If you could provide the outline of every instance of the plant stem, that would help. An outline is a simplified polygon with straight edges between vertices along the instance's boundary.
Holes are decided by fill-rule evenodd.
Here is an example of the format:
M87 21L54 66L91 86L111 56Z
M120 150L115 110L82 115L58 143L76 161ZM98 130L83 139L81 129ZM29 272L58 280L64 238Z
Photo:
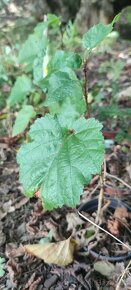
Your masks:
M102 208L103 198L104 192L105 180L106 164L105 159L104 162L104 169L102 173L101 171L100 180L100 191L98 199L98 207L95 223L97 224L101 224L102 216L103 213Z
M90 118L90 112L88 100L88 91L87 87L88 85L88 81L87 68L88 60L86 60L84 64L84 70L83 68L85 78L84 89L84 94L86 105L86 111L85 116L86 120L88 118Z
M96 224L100 224L101 222L101 212L103 200L104 185L103 178L103 173L101 173L100 180L100 188L101 186L99 195L98 200L98 206L97 213L95 221Z

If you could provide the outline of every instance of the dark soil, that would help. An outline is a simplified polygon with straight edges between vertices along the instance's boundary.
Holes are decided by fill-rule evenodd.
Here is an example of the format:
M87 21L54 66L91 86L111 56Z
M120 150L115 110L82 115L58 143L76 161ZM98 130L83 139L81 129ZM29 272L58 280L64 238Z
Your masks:
M23 251L23 245L31 243L38 243L40 239L47 236L48 232L52 229L56 229L53 239L55 241L63 240L69 236L71 232L67 232L67 226L66 215L70 212L74 212L76 211L65 207L64 208L48 212L43 211L40 202L36 197L29 200L22 195L21 188L18 179L18 170L15 159L16 148L11 147L10 149L4 142L1 146L2 159L0 169L1 175L0 179L1 185L0 191L1 195L1 207L0 216L1 222L0 249L0 255L6 259L6 273L0 281L1 290L12 289L39 289L90 289L102 289L104 288L96 288L95 284L98 283L102 287L107 286L104 289L115 289L115 282L113 286L109 287L109 281L105 278L93 272L90 272L93 267L94 260L91 256L83 257L76 254L73 265L65 267L60 267L53 265L48 265L38 258L34 258ZM105 189L105 194L108 194L108 188L114 197L114 187L116 189L115 193L115 197L126 200L130 205L129 190L117 183L113 183L108 180ZM113 167L115 172L122 157L126 165L127 162L127 154L122 152L122 146L119 150L116 155L117 162L113 163L111 156L113 155L116 148L115 145L112 152L109 153L110 159L107 163L108 167ZM88 198L89 194L96 185L95 181L91 185L86 188L83 197L83 201ZM121 176L126 176L126 179L129 180L128 171L127 173L123 163L123 168L120 168ZM107 243L107 254L111 242L109 236ZM98 246L97 251L104 247L103 242ZM114 240L114 245L118 251L117 243Z

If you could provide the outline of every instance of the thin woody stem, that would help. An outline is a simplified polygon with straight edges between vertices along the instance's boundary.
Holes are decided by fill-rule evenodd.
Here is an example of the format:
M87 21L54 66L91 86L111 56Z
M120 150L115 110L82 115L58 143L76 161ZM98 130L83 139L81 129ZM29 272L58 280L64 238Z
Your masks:
M102 215L102 208L103 198L104 192L105 180L106 164L105 159L104 162L103 166L104 168L102 173L101 171L100 180L100 191L98 199L98 208L95 222L96 224L100 224L101 223Z
M88 79L87 70L87 66L88 60L86 60L84 64L84 70L83 68L85 78L84 89L83 87L84 91L84 95L86 104L86 109L85 118L89 118L90 117L90 113L88 99L88 88L87 90L88 84Z

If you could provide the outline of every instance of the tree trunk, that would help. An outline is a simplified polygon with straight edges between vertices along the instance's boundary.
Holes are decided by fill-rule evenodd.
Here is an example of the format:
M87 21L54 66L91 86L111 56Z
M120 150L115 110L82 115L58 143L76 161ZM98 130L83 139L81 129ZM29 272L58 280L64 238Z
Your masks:
M87 31L87 29L93 25L98 23L101 22L105 24L109 23L111 19L112 19L114 15L113 2L112 0L81 0L81 5L80 9L77 14L75 22L78 28L79 32L83 32Z

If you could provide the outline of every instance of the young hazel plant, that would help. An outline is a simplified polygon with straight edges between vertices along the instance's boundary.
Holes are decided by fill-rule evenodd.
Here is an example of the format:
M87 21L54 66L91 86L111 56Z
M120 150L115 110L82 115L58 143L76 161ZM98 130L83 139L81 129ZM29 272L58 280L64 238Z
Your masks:
M59 20L56 16L49 15L46 23L40 24L25 44L27 55L23 46L20 56L23 62L28 68L32 65L33 69L34 83L47 95L43 105L48 107L50 113L41 118L38 118L30 128L28 142L21 147L17 155L17 160L20 166L20 180L23 185L25 195L32 197L35 192L39 190L43 205L46 209L51 210L54 208L60 207L65 204L71 207L75 207L79 202L83 190L83 186L91 180L92 175L100 174L104 156L104 140L101 132L102 124L97 120L90 117L90 112L88 102L87 79L87 59L81 59L81 56L77 53L64 50L56 50L49 59L46 68L46 73L43 77L43 64L48 55L48 52L51 45L47 39L43 40L39 37L52 21L57 27L60 25ZM88 56L105 38L112 30L114 23L118 21L120 15L117 15L111 23L107 25L100 24L93 26L83 37L82 44ZM82 83L77 77L76 72L80 68L84 71L85 79ZM33 54L32 48L28 42L32 43L37 40L37 45ZM28 85L28 88L23 89L23 93L32 87ZM26 53L26 61L24 58L23 53Z

